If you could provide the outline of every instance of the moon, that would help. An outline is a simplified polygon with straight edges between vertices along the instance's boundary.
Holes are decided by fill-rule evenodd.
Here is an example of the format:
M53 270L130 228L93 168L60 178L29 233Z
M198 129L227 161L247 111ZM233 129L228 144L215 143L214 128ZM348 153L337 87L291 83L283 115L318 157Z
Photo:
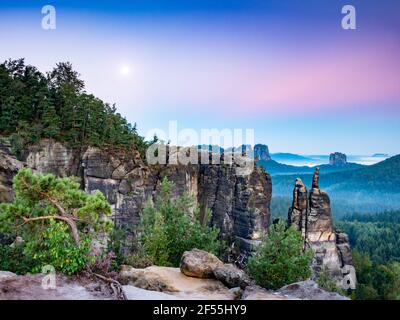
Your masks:
M131 72L131 67L128 65L122 65L120 68L120 74L123 76L128 76Z

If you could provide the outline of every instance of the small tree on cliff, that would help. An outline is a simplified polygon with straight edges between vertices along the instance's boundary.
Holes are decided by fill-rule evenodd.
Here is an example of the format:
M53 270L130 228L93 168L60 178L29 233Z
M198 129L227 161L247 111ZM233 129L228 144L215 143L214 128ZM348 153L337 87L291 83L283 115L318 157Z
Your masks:
M256 281L260 285L268 289L277 289L288 284L309 278L311 274L310 266L313 258L313 252L310 248L303 253L303 241L300 233L292 226L286 229L286 224L282 221L271 226L268 235L257 249L253 256L249 258L248 265L248 270L250 274Z
M145 209L142 215L139 230L138 240L139 250L138 255L140 255L150 263L163 266L179 266L182 255L184 252L195 248L204 250L212 253L217 254L221 248L221 243L218 239L219 231L217 228L209 226L210 211L207 211L204 217L200 215L200 210L194 204L194 199L186 193L174 199L171 193L174 187L173 183L164 178L161 187L160 193L155 203L150 203Z
M16 197L14 202L9 204L1 204L0 209L0 232L11 234L15 236L21 236L24 241L24 255L32 257L35 264L32 271L39 271L41 267L47 264L53 265L58 270L71 274L83 269L89 261L89 250L92 239L100 233L109 232L113 225L105 216L111 214L111 207L100 192L90 195L79 189L79 184L70 178L58 178L51 174L47 175L34 174L30 169L22 168L14 178L13 185Z

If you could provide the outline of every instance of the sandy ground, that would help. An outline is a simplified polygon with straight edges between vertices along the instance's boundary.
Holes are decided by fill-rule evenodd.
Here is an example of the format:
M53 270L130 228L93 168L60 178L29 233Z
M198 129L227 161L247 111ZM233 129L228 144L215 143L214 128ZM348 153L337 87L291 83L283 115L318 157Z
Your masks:
M41 286L45 275L38 274L34 275L28 275L24 276L8 277L0 279L0 300L113 300L114 297L110 288L105 284L96 280L83 277L69 277L62 275L56 277L56 285L55 289L45 289Z

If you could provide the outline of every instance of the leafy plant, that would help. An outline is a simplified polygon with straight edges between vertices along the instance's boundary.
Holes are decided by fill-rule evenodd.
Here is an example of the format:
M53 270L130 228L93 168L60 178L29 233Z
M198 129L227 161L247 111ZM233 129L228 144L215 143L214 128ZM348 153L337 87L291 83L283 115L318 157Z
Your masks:
M144 261L148 260L157 265L166 266L178 266L183 252L195 248L201 249L212 253L217 254L221 248L221 244L218 240L219 230L213 227L209 227L209 213L201 215L199 208L194 205L194 200L189 195L185 194L174 200L171 194L173 183L164 178L161 187L160 195L158 197L156 203L149 203L142 215L138 233L138 251L136 256L139 260Z
M326 268L325 267L319 275L316 282L321 287L328 291L338 293L342 295L346 295L346 293L338 286L337 282L331 275L328 269Z
M282 221L270 227L268 236L264 238L263 242L258 246L253 256L249 258L248 265L247 264L249 274L253 277L258 284L268 289L277 289L288 284L309 278L311 274L310 266L313 258L313 251L310 249L303 251L303 241L301 235L293 226L286 228L286 224Z
M106 218L111 212L111 207L100 192L90 195L79 189L80 185L71 178L58 178L53 175L46 175L34 174L30 169L22 168L14 178L13 185L16 196L14 203L0 204L0 232L23 237L23 256L34 262L33 272L39 272L44 265L52 265L58 270L68 274L72 274L82 270L90 262L89 251L92 240L110 232L113 224Z
M17 274L22 275L31 272L35 266L35 262L31 256L26 256L24 253L24 244L15 244L13 245L0 245L0 270L13 272Z
M91 238L85 235L81 240L79 246L76 245L73 240L68 231L68 227L63 223L52 220L50 220L49 224L44 233L40 244L34 241L29 242L26 246L25 250L26 256L32 256L36 266L31 270L34 272L41 272L42 267L46 265L51 265L57 270L70 275L84 270L86 266L94 261L94 257L89 255L91 242Z

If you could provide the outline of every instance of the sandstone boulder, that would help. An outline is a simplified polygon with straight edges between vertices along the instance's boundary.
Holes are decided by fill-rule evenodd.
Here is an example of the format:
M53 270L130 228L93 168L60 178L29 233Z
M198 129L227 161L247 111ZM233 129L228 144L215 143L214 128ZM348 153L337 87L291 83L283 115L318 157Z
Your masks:
M131 285L126 285L121 287L125 295L127 300L178 300L179 298L173 295L161 292L154 291L142 289Z
M343 296L337 293L329 292L320 287L319 287L317 283L311 280L306 280L308 281L299 282L286 286L278 290L277 293L285 295L290 299L311 300L349 300L349 298Z
M120 275L124 284L147 290L161 292L172 295L177 299L180 298L188 300L194 299L205 300L234 300L237 292L229 290L223 283L215 279L203 279L185 276L178 268L152 266L144 269L138 269L128 266L123 266L121 270Z
M238 287L243 288L247 287L250 283L250 279L244 271L238 268L231 264L224 264L224 265L216 267L213 271L215 278L219 280L223 283L229 288L233 288Z
M185 252L182 257L180 267L181 272L187 276L191 277L202 278L214 278L214 270L218 267L223 265L222 261L212 254L202 250L194 249L193 250Z
M253 285L255 286L247 286L243 293L242 298L242 300L287 300L289 299L285 296L281 294L270 291L267 290L259 286Z

